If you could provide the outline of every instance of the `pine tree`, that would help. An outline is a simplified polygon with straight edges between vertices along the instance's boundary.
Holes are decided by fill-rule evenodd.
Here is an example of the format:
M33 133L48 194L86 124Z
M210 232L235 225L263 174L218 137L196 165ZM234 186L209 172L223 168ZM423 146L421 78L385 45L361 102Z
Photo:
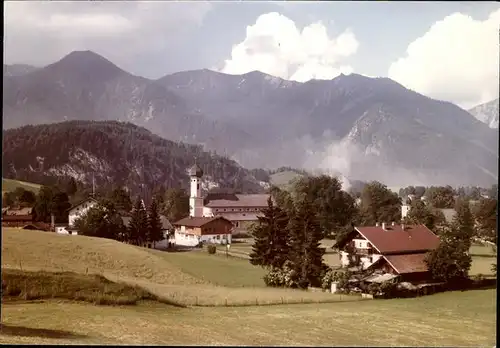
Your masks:
M258 222L253 229L254 243L250 257L250 263L254 265L259 265L265 267L281 267L287 259L288 255L288 240L287 231L288 217L285 211L275 205L270 197L268 200L268 207L262 211L262 216L258 217Z
M314 286L320 286L322 274L325 266L323 262L324 248L320 247L323 236L321 227L314 213L313 204L310 198L305 197L298 202L296 212L290 223L289 229L290 237L290 258L294 266L295 271L299 274L299 287L305 288L309 285Z
M146 240L148 227L147 214L140 197L137 197L132 213L131 219L128 225L130 242L137 245L143 245Z
M156 199L153 199L149 208L148 215L148 228L147 239L148 243L150 242L154 243L159 241L163 239L162 224L159 212L159 208Z

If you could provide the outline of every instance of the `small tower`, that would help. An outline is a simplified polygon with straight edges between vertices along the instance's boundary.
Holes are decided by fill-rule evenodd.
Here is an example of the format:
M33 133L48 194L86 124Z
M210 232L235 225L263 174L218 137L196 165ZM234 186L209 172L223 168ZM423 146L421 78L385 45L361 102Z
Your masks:
M189 169L188 173L190 177L190 217L203 217L203 200L201 192L201 179L203 175L202 169L196 164Z
M411 199L407 197L406 197L402 199L401 214L401 220L404 221L409 212L411 203Z

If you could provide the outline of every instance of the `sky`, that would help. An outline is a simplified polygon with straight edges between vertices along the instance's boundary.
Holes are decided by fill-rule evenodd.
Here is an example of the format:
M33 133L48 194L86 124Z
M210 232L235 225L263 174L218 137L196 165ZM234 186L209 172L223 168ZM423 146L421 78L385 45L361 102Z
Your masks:
M493 2L291 2L237 1L215 2L193 1L170 2L114 1L103 2L91 1L66 2L60 1L6 1L4 7L4 64L20 63L42 66L55 62L74 50L91 50L102 55L128 72L149 78L158 78L174 72L205 68L232 74L240 74L255 70L286 79L304 82L311 79L331 79L340 74L356 73L373 77L379 76L388 77L413 90L433 98L450 101L466 109L497 98L499 91L499 44L500 4Z

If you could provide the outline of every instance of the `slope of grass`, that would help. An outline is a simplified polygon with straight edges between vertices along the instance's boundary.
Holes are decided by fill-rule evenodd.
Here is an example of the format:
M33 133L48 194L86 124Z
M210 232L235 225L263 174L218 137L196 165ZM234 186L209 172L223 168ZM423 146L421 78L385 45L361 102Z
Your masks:
M263 278L266 273L264 269L252 265L246 260L233 257L227 257L223 254L208 254L205 249L198 251L169 253L153 250L147 250L178 267L183 272L216 285L231 287L265 287Z
M2 181L2 192L10 192L15 190L16 188L21 187L25 189L26 190L31 191L37 194L39 190L41 186L42 185L26 182L10 179L3 178Z
M0 335L0 341L5 343L80 344L99 342L103 344L164 345L234 345L343 346L494 346L496 337L496 290L478 290L472 291L443 293L425 297L408 299L364 301L354 303L316 304L233 308L229 307L209 308L171 308L161 305L114 307L93 306L81 304L62 304L49 302L41 304L3 305L3 323L12 327L23 328L32 332L67 332L62 338L30 337L19 335Z
M4 304L6 301L27 300L54 299L53 298L88 302L101 305L133 305L140 301L145 300L158 301L156 296L138 287L132 287L125 284L117 283L111 281L99 275L83 275L71 272L52 272L38 271L34 272L24 271L2 268L2 300Z
M2 228L2 267L30 270L63 271L69 271L84 274L99 274L104 275L114 280L133 278L148 280L156 283L163 284L190 285L204 282L180 271L177 267L150 253L143 249L111 240L91 237L62 235L37 231L22 230L13 228Z
M113 281L140 286L159 297L184 305L222 306L241 305L257 305L291 303L356 301L361 299L356 296L341 296L328 293L285 289L263 288L255 289L256 284L262 285L262 270L236 258L227 259L223 256L189 252L169 253L136 247L111 240L81 236L72 236L9 228L3 228L2 259L2 267L35 271L41 270L50 271L68 271L84 274L100 274Z

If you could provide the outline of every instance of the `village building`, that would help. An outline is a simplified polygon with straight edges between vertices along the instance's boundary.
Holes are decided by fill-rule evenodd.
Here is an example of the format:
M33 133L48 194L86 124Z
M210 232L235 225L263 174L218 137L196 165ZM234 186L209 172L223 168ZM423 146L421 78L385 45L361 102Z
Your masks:
M190 178L190 217L215 217L220 216L231 222L234 228L232 232L233 234L243 233L247 231L250 224L258 220L257 217L263 209L267 207L267 202L270 195L266 194L231 194L215 193L209 194L205 197L202 196L201 185L201 180L203 176L203 171L199 166L195 165L188 171Z
M34 219L33 208L29 207L23 208L2 208L2 226L7 227L19 227L21 228L25 226L33 223Z
M175 245L180 246L193 247L197 246L201 243L222 244L230 244L231 242L233 225L229 220L221 216L209 217L193 217L189 216L174 223L175 231Z
M75 221L79 218L85 215L89 210L91 208L97 205L98 201L91 197L89 197L75 204L68 209L68 226L63 229L60 225L57 231L61 231L58 233L67 234L73 234L77 236L78 232L74 225Z
M399 225L382 223L381 225L366 227L354 227L350 233L336 243L334 247L338 249L341 265L346 268L355 265L364 270L372 270L376 273L387 274L400 278L401 281L416 282L424 281L430 277L429 272L425 259L429 251L434 250L439 244L439 238L424 225Z

